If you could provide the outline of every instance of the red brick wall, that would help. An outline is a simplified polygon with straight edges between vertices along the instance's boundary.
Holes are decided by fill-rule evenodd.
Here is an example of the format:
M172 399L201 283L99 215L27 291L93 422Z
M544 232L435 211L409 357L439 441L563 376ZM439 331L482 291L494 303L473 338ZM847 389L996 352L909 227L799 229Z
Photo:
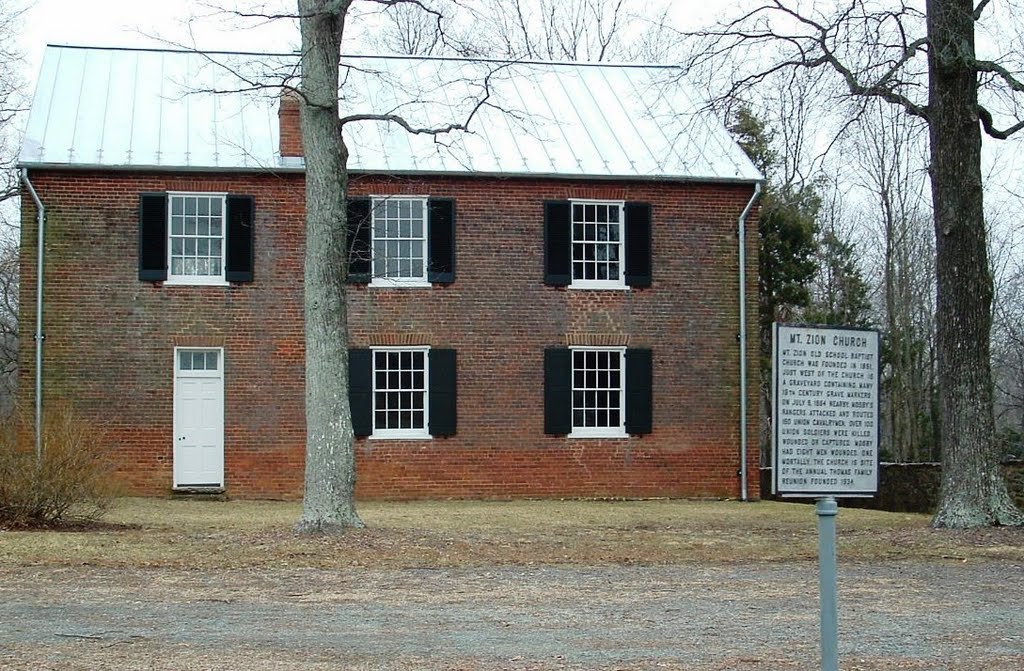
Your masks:
M393 178L357 176L349 184L353 195L407 193L457 199L456 283L428 288L383 289L352 285L349 292L351 346L365 347L408 338L458 350L458 434L429 441L357 440L358 495L368 498L573 496L739 496L738 275L736 220L751 195L751 186L641 182L597 184L567 180L469 178ZM302 293L302 175L196 175L35 171L30 175L47 209L44 399L64 399L113 434L124 457L122 473L134 493L166 493L172 481L173 346L223 346L225 350L225 475L229 495L294 498L301 496L304 446ZM256 282L225 287L164 286L137 280L138 193L165 190L225 191L256 196ZM543 434L543 348L604 337L654 350L654 430L650 435L615 440L571 439ZM653 287L627 291L581 291L543 285L543 200L580 197L625 199L653 204ZM757 474L756 216L748 225L751 474ZM24 207L22 305L35 305L35 211ZM23 319L22 388L25 400L31 400L33 375L32 316ZM758 496L757 477L752 477L750 495Z

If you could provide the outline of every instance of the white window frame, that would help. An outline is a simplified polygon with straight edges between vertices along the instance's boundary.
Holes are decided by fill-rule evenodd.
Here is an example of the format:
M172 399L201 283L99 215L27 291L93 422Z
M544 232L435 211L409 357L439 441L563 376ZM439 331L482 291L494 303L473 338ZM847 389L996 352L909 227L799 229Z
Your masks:
M429 382L430 378L429 361L429 346L382 346L371 348L372 410L371 414L372 432L369 438L374 439L432 439L429 430ZM423 427L412 429L379 429L376 424L377 414L377 377L376 356L378 352L421 352L423 356Z
M228 193L212 192L173 192L167 192L167 230L166 235L167 253L166 257L167 265L167 278L164 284L171 285L216 286L228 286L226 279L226 263L228 216L226 199ZM221 203L221 236L220 275L178 275L173 273L173 217L172 213L174 198L197 197L219 199Z
M596 289L629 290L625 277L625 200L607 200L579 199L570 201L570 276L571 280L569 288L580 289ZM576 224L585 222L577 222L574 215L576 205L588 206L586 205L617 206L619 213L619 219L618 223L619 237L617 242L618 252L618 280L580 279L575 278L576 261L574 255L577 240L575 234ZM588 241L583 240L579 241L590 244L596 241ZM608 244L617 244L610 241L599 241Z
M571 347L571 368L571 404L570 413L572 427L569 438L624 438L628 437L625 426L626 394L626 347ZM619 425L608 427L576 427L575 422L575 395L578 390L576 383L576 368L575 364L576 352L614 352L619 354L620 368L619 391Z
M429 197L418 195L399 195L381 196L371 196L370 238L371 274L370 287L429 287L430 283L427 278L429 259ZM388 201L421 201L423 214L422 243L422 273L419 277L397 278L392 278L380 275L376 271L376 226L377 208L379 203L384 203Z
M180 374L184 374L190 377L218 377L223 378L224 374L224 348L215 346L207 347L174 347L174 364L175 378ZM210 352L217 352L217 367L215 370L203 369L185 369L181 368L180 354L185 352L194 353L201 352L205 353Z

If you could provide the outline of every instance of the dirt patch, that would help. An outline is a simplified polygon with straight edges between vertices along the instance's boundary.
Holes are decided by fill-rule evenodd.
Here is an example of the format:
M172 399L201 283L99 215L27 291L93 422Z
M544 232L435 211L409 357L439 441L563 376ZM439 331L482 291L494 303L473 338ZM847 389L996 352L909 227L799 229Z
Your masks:
M118 503L107 522L134 528L77 533L1 532L0 543L0 668L26 670L171 669L296 669L515 671L607 670L804 671L818 667L817 536L813 507L781 503L693 502L447 502L364 505L360 511L370 527L335 537L298 537L290 531L300 512L295 503L126 500ZM1024 669L1024 621L1018 598L1024 591L1024 529L933 532L926 517L843 509L839 515L841 660L843 671Z
M502 669L667 669L776 671L817 668L816 566L802 562L762 566L560 567L505 567L441 569L295 569L202 571L162 569L107 569L90 567L0 570L0 618L8 624L0 634L0 666L15 669L456 669L491 671ZM842 668L846 670L919 669L1024 669L1024 628L1016 596L1024 590L1022 566L954 561L942 563L905 562L841 567L840 606Z
M57 520L43 523L32 522L28 523L14 523L0 524L0 532L16 531L45 533L46 532L71 533L98 532L115 532L142 529L140 524L127 524L107 522L99 520Z

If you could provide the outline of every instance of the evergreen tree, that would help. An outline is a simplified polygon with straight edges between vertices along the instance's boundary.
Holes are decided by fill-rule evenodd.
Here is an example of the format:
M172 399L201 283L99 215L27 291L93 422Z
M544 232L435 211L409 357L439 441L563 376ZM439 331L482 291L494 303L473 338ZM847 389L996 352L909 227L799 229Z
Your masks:
M813 186L798 186L776 183L772 178L781 162L773 147L774 134L747 108L739 108L729 129L747 155L766 178L759 209L759 340L760 344L762 424L760 432L762 463L770 462L769 423L773 414L770 398L772 325L776 321L793 321L811 301L810 283L816 272L816 237L818 230L817 218L821 203Z
M833 230L826 230L818 237L816 254L817 268L813 282L812 297L809 306L803 311L804 321L825 325L867 327L871 325L869 287L858 265L854 246L848 241L843 239Z
M763 371L768 371L770 364L772 322L793 320L811 301L810 283L816 272L816 236L818 232L817 218L821 203L813 186L798 186L776 183L772 178L779 163L778 153L772 148L774 136L769 128L747 108L740 108L735 115L730 129L737 141L755 165L767 178L760 203L759 232L760 237L759 260L759 316Z

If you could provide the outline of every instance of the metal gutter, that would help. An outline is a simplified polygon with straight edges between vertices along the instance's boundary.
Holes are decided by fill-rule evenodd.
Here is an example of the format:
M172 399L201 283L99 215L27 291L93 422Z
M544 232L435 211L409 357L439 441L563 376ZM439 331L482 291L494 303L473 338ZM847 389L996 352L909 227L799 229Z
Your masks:
M37 209L37 234L36 299L35 355L35 446L37 463L41 463L43 454L42 435L42 367L43 361L42 350L45 337L43 333L43 303L44 275L43 271L44 247L45 208L29 178L27 168L21 168L21 178L33 200Z
M347 172L351 175L366 175L428 177L541 179L605 181L665 182L707 184L745 185L759 182L759 178L745 177L713 177L694 175L633 175L534 172L446 171L367 169L350 167ZM271 167L245 166L231 167L225 166L116 165L19 162L18 167L40 170L67 171L88 171L192 173L272 174L305 174L305 166L275 166Z
M747 260L745 222L762 190L762 185L759 180L755 185L754 192L738 219L739 269L739 311L740 331L739 335L740 373L740 415L741 501L748 501L748 434L747 417L748 411L747 338L746 261Z

